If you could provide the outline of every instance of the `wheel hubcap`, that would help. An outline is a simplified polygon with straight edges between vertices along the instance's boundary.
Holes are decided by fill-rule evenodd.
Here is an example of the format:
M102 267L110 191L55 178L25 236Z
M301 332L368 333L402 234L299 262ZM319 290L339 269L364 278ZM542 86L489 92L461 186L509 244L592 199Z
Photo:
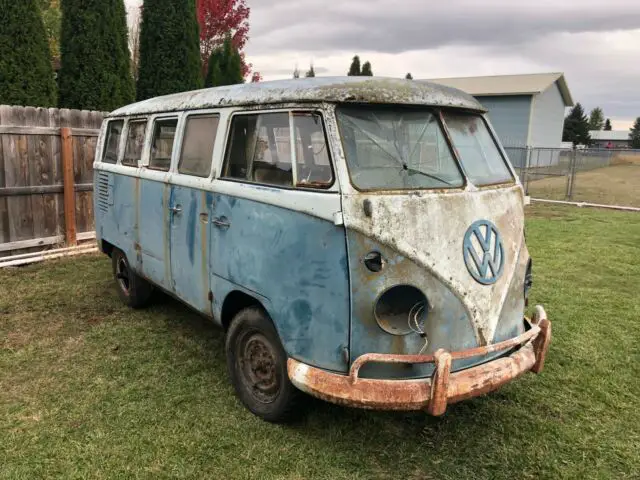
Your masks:
M280 389L280 381L278 372L276 366L276 356L270 343L260 332L247 335L241 339L241 346L240 350L241 354L239 360L243 381L256 399L263 403L271 403L276 399Z

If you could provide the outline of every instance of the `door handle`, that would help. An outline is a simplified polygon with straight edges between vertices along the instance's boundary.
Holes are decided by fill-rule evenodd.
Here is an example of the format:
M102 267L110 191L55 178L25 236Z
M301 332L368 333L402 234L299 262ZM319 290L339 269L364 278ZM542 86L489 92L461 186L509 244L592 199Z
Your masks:
M182 213L182 209L180 205L176 205L178 206L172 207L171 206L170 210L174 215L178 215Z
M228 217L222 216L221 217L217 217L212 220L212 223L217 227L222 229L226 229L230 227L230 223L227 218Z

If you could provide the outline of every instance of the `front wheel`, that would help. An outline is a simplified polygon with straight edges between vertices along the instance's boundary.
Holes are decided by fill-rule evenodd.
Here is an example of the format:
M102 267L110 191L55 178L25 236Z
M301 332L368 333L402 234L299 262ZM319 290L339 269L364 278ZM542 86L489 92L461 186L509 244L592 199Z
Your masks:
M243 310L235 316L227 333L225 346L227 363L230 378L238 397L251 412L267 421L278 423L292 420L299 411L299 400L302 394L290 381L287 374L287 356L280 342L279 337L270 319L261 308L251 307Z
M125 253L118 249L114 249L112 253L112 267L113 273L121 300L127 305L132 308L141 308L147 305L151 296L153 289L151 284L139 276L132 270Z

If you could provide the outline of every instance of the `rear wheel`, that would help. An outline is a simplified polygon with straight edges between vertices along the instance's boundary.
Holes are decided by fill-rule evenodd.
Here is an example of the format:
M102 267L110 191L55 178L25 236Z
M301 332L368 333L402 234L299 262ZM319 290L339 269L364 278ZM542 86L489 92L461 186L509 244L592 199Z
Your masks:
M112 253L112 268L119 295L122 301L131 308L141 308L147 305L154 289L151 284L139 276L132 270L125 254L120 250L114 249Z
M269 422L284 422L294 419L299 412L299 401L302 393L293 386L287 375L287 358L276 331L270 319L261 308L251 307L241 311L235 316L227 333L225 348L229 375L237 395L242 402L251 412Z

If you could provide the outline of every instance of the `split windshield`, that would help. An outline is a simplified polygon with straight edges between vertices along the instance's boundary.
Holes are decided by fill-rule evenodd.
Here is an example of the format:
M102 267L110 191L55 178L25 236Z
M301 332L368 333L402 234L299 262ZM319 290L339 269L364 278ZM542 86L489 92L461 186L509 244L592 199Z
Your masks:
M428 110L391 109L387 108L358 106L337 108L337 117L352 182L356 188L364 190L389 189L425 189L456 188L464 185L464 178L444 134L436 112ZM456 149L469 180L476 185L484 185L512 181L511 175L482 118L477 115L455 113L445 116Z

